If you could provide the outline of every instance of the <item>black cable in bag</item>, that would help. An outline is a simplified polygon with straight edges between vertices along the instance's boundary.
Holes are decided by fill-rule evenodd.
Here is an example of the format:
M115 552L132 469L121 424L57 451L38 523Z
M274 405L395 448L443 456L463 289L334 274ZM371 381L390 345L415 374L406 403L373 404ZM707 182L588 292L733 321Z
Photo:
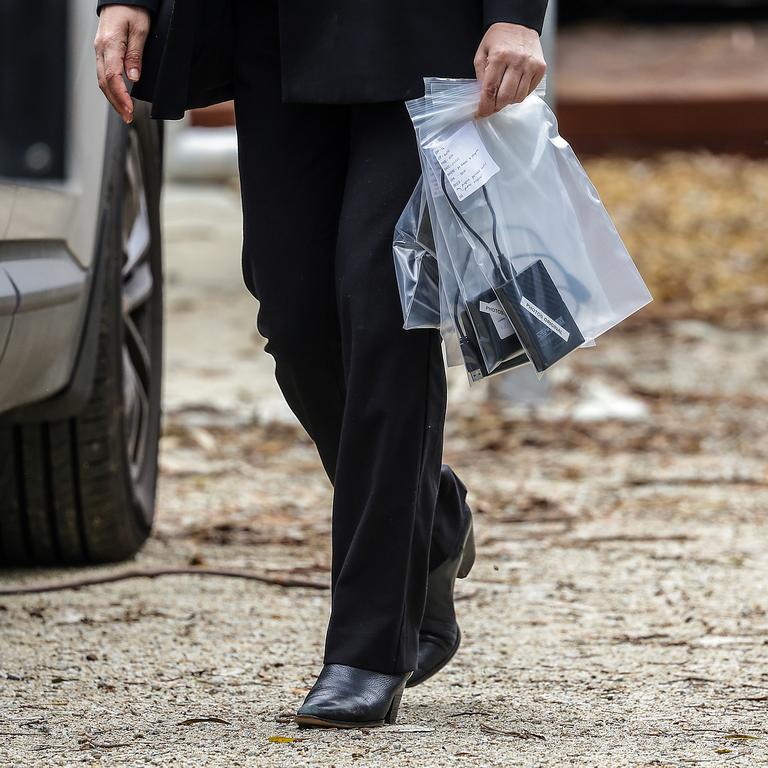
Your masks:
M447 201L464 227L489 256L492 268L490 288L479 295L466 300L467 313L477 332L476 339L478 346L501 364L519 359L520 351L524 349L537 371L542 372L583 344L585 340L540 256L519 273L510 260L503 255L497 235L498 221L487 188L483 185L482 192L492 219L492 237L496 253L467 221L450 197L445 181L445 173L441 170L441 185ZM502 338L489 332L499 330L488 311L481 311L481 305L487 307L492 302L502 307L515 334ZM495 367L483 375L521 365L524 361L513 364Z
M454 304L454 314L458 331L460 348L470 377L473 381L526 364L529 360L516 334L511 326L500 334L498 314L494 323L493 311L503 315L503 310L489 282L489 288L478 295L464 301L464 307L460 307L461 291L457 291L456 300ZM468 223L449 198L445 182L445 174L441 171L441 184L446 198L458 217L486 251L491 259L491 263L495 265L495 261L488 245ZM470 250L464 268L465 273L469 267L472 256ZM507 322L500 327L508 326L508 319L504 317Z

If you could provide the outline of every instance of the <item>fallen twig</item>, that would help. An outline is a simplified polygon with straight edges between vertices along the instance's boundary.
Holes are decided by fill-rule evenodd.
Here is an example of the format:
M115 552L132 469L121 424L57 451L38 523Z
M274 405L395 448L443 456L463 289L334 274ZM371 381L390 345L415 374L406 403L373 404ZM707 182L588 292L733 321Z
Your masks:
M695 541L697 538L681 534L679 535L620 535L602 536L583 538L576 538L554 542L558 546L575 548L601 544L620 543L651 543L672 542L681 543Z
M680 682L703 683L717 683L718 681L714 679L705 677L695 676L688 676L686 677L676 678L665 681L660 681L659 685L665 685L672 684Z
M681 477L638 477L630 478L626 481L627 485L638 487L642 486L657 485L684 486L741 485L760 487L768 486L768 480L761 478L733 476L704 477L685 476Z
M517 731L507 730L496 728L485 723L480 723L480 729L484 732L496 735L510 736L522 739L531 739L546 740L544 736L524 729Z
M103 750L123 748L134 746L132 743L114 743L110 744L106 743L97 743L87 739L81 740L80 750L98 749Z
M296 587L321 590L329 589L325 582L279 576L272 576L239 569L223 569L199 567L173 567L171 568L154 568L132 569L110 574L97 575L60 582L44 582L31 585L7 587L0 589L0 596L10 596L68 590L138 578L148 578L152 579L164 576L184 575L215 576L244 579L284 587Z
M222 718L214 716L207 717L194 717L186 719L176 724L178 726L188 726L203 723L213 723L231 725L232 723Z

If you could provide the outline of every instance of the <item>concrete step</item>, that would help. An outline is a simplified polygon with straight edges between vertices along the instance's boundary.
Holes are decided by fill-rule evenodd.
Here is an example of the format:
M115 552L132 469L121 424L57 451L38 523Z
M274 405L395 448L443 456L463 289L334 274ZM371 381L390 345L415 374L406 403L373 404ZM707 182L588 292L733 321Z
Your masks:
M768 150L768 25L733 24L628 26L590 23L560 30L557 53L557 110L562 133L578 152L645 151L660 148L705 148L715 151L732 151L767 156Z

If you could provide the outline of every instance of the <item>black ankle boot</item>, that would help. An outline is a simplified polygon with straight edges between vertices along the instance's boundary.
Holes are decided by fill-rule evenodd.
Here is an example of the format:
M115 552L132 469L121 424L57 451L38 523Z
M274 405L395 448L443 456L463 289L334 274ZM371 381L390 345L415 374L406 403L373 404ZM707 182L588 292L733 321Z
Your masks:
M471 512L466 505L467 520L462 547L456 556L446 561L429 573L425 612L420 631L417 668L407 682L407 687L412 687L423 682L435 674L447 664L458 650L461 640L461 634L455 615L453 593L456 578L465 578L469 573L475 561L475 547Z
M296 715L295 722L301 727L320 727L347 728L372 727L395 723L404 687L411 673L399 674L386 674L339 664L326 664Z

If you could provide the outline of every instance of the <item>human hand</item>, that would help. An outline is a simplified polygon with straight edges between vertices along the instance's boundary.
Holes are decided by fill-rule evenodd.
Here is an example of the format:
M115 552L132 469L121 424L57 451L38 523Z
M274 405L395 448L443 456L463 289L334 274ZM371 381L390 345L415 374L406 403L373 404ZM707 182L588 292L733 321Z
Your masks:
M98 28L94 44L96 53L97 71L99 87L126 124L133 121L133 103L123 79L123 72L132 83L138 81L141 75L142 56L150 25L150 15L147 10L133 6L121 5L108 5L101 10Z
M513 103L519 103L534 90L546 72L546 65L538 33L534 30L520 25L507 23L495 23L488 29L478 48L474 61L476 76L482 85L480 102L476 113L476 117L486 117Z

